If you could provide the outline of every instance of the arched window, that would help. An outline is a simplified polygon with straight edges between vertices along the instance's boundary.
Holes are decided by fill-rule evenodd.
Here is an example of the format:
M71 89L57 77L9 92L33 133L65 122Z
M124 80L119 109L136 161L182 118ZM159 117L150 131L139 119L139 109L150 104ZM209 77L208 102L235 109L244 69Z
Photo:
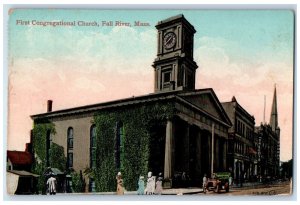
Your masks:
M124 142L123 144L124 136L124 127L122 122L118 122L116 126L116 136L115 153L115 157L116 167L119 171L120 170L123 156Z
M72 168L73 166L73 144L74 136L73 129L71 126L69 129L68 127L67 136L67 168Z
M90 129L90 168L96 168L96 129L95 125L92 125Z

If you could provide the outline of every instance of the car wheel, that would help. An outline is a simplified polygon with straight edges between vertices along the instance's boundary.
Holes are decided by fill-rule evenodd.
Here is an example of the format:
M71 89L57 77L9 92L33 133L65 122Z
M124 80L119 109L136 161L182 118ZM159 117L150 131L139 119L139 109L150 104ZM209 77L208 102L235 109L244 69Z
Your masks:
M215 192L218 193L219 193L219 185L217 185L215 189Z
M226 182L225 187L226 192L229 192L229 184L227 183Z

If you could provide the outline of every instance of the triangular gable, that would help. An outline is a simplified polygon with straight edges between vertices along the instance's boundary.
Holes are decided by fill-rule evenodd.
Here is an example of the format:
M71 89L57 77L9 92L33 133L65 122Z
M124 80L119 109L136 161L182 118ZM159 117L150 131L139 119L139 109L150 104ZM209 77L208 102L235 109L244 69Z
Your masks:
M217 97L212 89L204 89L206 90L201 90L193 91L189 93L180 94L180 97L189 102L213 116L231 126L231 122Z

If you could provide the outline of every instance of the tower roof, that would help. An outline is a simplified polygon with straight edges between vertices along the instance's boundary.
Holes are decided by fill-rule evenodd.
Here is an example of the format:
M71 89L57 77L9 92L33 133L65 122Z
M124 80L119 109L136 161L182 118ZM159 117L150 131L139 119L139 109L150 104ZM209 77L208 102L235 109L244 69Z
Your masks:
M159 28L171 25L173 25L180 22L187 26L194 34L196 31L193 25L188 21L187 20L184 16L183 14L178 14L180 15L173 16L158 22L156 26L157 29L159 29Z
M271 126L273 131L275 131L278 127L278 119L277 104L277 98L276 87L276 83L275 85L273 99L271 111L270 122L270 126Z

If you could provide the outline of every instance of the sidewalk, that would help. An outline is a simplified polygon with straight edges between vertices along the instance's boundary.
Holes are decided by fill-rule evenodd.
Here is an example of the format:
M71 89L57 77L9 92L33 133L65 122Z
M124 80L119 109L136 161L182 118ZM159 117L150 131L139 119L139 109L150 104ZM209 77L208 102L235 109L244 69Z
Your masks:
M191 194L202 193L203 191L203 189L202 188L192 187L190 188L184 188L168 189L164 189L163 188L162 195L186 195ZM64 195L68 194L75 195L116 195L116 192L95 192L91 193L57 193L57 195ZM137 191L125 191L124 195L137 195Z
M263 185L263 183L261 182L246 182L242 184L242 187L239 185L241 184L233 184L232 188L239 188L248 187L253 187L261 185Z
M192 194L203 193L203 189L198 187L190 187L188 188L179 188L167 189L163 189L162 194L163 195L187 195ZM256 182L246 182L248 183L243 183L243 187L239 187L239 184L235 184L229 189L232 190L240 190L252 188L257 188L261 187L263 188L269 185L270 186L276 186L276 183L270 184L272 183L266 184L268 183ZM94 193L88 192L90 193L57 193L57 195L116 195L116 192L92 192ZM126 189L124 195L137 195L137 191L126 191Z
M183 188L165 189L162 191L162 195L186 195L191 194L202 193L204 189L196 187L192 187L190 188Z

